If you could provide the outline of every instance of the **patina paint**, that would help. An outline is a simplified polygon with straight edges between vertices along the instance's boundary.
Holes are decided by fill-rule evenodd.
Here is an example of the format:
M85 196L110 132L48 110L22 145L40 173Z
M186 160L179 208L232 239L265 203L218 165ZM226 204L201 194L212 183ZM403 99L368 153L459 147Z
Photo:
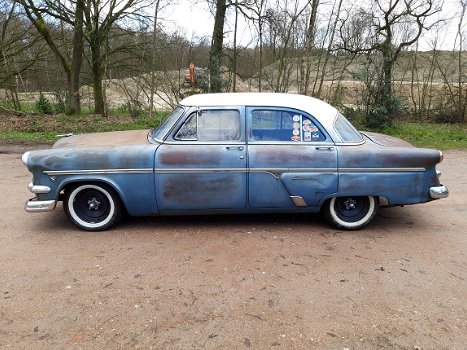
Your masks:
M336 139L338 132L332 127L337 111L323 102L301 96L291 98L292 103L279 106L310 117L325 137L321 142L265 142L252 140L250 111L255 108L255 97L251 95L228 94L222 96L234 102L225 105L218 101L211 104L211 109L236 109L240 113L241 137L239 141L212 142L180 141L175 139L176 127L162 141L151 138L146 130L89 134L62 138L49 150L32 151L23 159L32 173L34 186L50 186L51 192L35 194L38 201L58 200L64 189L79 183L106 183L116 190L130 215L187 214L218 212L240 213L259 212L318 212L326 200L333 197L352 196L384 196L393 205L415 204L431 201L430 188L440 186L435 166L440 160L440 151L415 148L406 142L393 137L367 132L361 142L346 144ZM257 94L259 106L274 105L275 95ZM197 112L202 104L188 105L185 112L175 124L180 126L190 113ZM185 106L190 101L205 101L207 96L184 99ZM288 95L278 94L278 101L288 101ZM249 102L244 105L239 104L242 96Z
M156 194L160 212L175 210L235 209L245 209L247 200L246 147L244 143L206 144L199 144L187 142L176 144L164 144L160 146L155 155L155 183L158 190Z

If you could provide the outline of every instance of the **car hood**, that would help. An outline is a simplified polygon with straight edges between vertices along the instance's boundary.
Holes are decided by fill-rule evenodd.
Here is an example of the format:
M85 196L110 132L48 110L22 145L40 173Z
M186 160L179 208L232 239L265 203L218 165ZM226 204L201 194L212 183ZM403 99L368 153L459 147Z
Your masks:
M53 148L67 148L88 147L86 148L98 147L119 146L148 144L148 139L147 137L149 130L133 130L131 131L120 131L99 133L83 134L75 135L61 138L54 144Z
M365 132L361 132L361 133L373 142L382 146L393 147L415 147L408 142L407 142L398 138L397 138L383 134L364 131Z

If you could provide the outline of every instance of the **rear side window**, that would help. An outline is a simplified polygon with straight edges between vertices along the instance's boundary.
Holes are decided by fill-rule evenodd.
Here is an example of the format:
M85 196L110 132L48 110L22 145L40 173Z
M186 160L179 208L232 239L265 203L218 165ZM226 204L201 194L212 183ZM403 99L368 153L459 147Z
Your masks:
M204 110L191 114L176 134L174 139L186 141L238 141L241 137L240 114L238 110Z
M252 121L251 138L255 141L293 141L297 142L301 141L306 142L324 141L326 138L313 121L305 115L289 111L275 110L253 110L251 114Z
M358 142L362 141L363 137L362 136L353 126L342 114L338 113L338 115L334 123L334 127L337 132L340 136L344 142Z

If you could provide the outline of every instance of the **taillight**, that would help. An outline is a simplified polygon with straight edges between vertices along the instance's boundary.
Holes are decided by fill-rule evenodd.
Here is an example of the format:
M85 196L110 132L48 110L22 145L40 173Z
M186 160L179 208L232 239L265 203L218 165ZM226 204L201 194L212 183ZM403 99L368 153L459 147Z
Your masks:
M442 151L439 151L440 157L439 163L443 161L444 159L444 155Z

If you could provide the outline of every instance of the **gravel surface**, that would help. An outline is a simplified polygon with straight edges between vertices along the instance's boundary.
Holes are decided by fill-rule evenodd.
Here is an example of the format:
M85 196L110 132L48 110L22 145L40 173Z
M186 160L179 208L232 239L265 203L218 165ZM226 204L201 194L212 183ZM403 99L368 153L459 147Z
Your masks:
M467 349L467 207L467 150L446 152L446 159L438 168L443 172L442 181L451 191L449 199L401 208L382 209L370 227L356 232L342 232L329 227L319 216L289 215L130 218L113 230L102 233L89 233L77 230L65 218L60 204L54 212L28 215L23 209L23 202L32 195L26 189L31 177L20 161L20 154L3 151L0 155L1 168L0 273L1 288L0 349L128 349L132 348L181 349Z

